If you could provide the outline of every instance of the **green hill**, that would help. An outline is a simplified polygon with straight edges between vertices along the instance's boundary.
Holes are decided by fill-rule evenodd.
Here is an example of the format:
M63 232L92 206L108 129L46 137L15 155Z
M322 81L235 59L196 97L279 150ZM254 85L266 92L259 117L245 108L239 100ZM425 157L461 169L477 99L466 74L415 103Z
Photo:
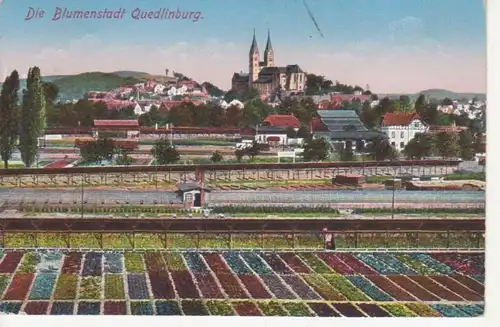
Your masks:
M410 96L411 100L416 100L420 94L424 94L426 98L440 100L447 98L454 99L466 99L471 100L475 98L482 101L486 101L486 94L482 93L477 93L455 92L451 91L442 89L427 89L414 94L406 94ZM377 94L381 97L397 98L401 95L405 95L403 94Z
M136 78L140 80L145 80L152 79L162 83L169 82L175 82L176 80L174 77L162 75L153 75L145 72L131 71L118 71L111 73L122 77L129 77Z
M111 73L93 72L74 75L70 75L61 77L54 80L51 82L59 87L60 93L60 100L65 100L78 99L82 98L83 94L89 91L109 91L119 87L122 85L139 83L140 79L133 77L122 77Z

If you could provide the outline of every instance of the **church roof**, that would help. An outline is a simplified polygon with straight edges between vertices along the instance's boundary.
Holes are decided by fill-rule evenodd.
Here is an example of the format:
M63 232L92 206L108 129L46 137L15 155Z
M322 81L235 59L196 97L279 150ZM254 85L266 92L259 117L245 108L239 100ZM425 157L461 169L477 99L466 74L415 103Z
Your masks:
M252 44L250 50L250 55L256 52L258 53L259 52L258 48L255 34L255 29L254 31Z
M273 50L271 42L270 31L269 29L268 31L268 35L267 42L265 50L265 52L266 56L268 52L272 52Z

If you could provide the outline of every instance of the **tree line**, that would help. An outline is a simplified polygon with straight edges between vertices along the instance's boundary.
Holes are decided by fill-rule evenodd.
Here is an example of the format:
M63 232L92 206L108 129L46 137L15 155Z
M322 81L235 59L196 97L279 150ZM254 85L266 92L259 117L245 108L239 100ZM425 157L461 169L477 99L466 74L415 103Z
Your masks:
M21 99L19 99L20 89L20 80L18 72L15 70L5 79L0 92L0 155L6 169L16 147L19 151L23 162L26 167L31 167L36 161L39 144L39 137L43 135L46 125L46 109L47 101L54 100L45 96L44 87L39 67L31 67L28 72L26 88L22 91Z
M409 159L421 159L426 157L439 156L445 158L455 158L457 157L466 160L473 160L476 154L482 154L486 152L486 141L482 132L473 133L469 130L464 130L458 133L456 132L440 132L436 134L418 134L408 143L402 153Z

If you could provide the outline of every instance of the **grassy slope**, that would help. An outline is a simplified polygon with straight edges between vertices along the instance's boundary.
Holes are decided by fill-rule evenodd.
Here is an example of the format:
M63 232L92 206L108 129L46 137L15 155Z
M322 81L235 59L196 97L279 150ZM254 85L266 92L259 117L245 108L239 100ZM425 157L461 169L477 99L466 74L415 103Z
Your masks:
M52 83L56 84L59 87L61 99L66 99L81 98L85 92L92 91L108 91L116 88L122 85L138 83L140 80L133 77L123 77L110 73L92 72L82 74L65 76L57 79Z

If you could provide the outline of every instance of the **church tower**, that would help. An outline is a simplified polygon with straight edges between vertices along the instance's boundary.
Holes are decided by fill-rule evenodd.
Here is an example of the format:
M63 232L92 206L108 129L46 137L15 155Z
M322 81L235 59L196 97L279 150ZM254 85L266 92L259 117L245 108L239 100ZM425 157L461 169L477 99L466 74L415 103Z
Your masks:
M266 67L270 67L274 66L274 52L272 47L270 34L270 30L268 30L268 35L267 42L264 54L264 62Z
M249 53L249 88L252 88L253 82L257 80L258 79L259 69L260 56L255 34L255 30L254 28L253 40Z

